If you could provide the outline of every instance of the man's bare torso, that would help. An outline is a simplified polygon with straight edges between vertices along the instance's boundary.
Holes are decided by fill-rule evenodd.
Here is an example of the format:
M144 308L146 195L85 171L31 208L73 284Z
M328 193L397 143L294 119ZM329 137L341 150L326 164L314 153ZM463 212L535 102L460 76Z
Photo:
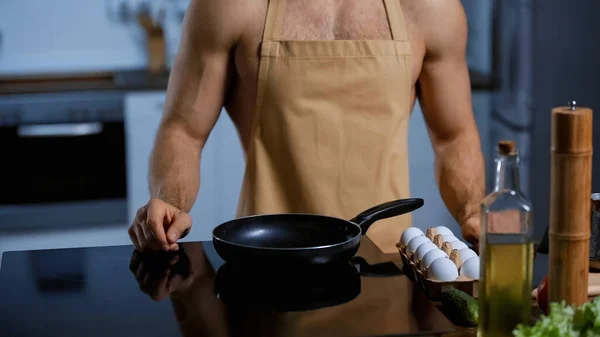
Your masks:
M282 27L281 38L285 40L390 40L391 36L384 5L382 0L288 0ZM237 8L234 12L244 16L230 19L244 22L244 33L237 42L233 51L234 55L229 89L225 103L225 107L239 131L244 147L247 148L255 105L257 87L260 47L268 4L267 0L258 1L234 1L244 3L247 8ZM420 74L425 52L425 44L419 33L419 13L424 5L418 5L419 1L409 0L400 0L411 42L412 60L412 91L413 103L415 96L415 84Z
M267 9L268 0L191 0L184 20L181 43L170 76L163 116L156 138L150 163L149 183L152 200L139 210L128 232L137 249L177 249L177 240L191 227L190 212L198 195L202 151L224 105L238 128L244 147L248 147L251 123L254 117L259 63L259 51ZM401 3L407 24L412 52L412 99L418 96L435 155L436 175L440 192L448 209L462 226L462 234L469 242L476 242L479 235L478 209L484 195L485 169L477 127L472 111L468 71L465 55L467 40L467 21L460 0L396 0ZM289 0L283 21L282 38L292 40L349 40L360 39L389 40L391 35L385 15L383 0Z

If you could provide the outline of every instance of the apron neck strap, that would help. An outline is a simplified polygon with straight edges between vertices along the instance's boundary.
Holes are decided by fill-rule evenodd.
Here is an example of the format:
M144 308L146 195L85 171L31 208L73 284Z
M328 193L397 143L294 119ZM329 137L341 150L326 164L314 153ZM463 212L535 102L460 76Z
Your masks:
M280 39L281 30L283 18L285 13L286 0L269 0L268 5L265 26L263 33L263 41L272 41Z
M392 35L392 39L398 41L408 41L408 34L407 27L402 10L400 4L400 0L383 0L387 15L391 33Z

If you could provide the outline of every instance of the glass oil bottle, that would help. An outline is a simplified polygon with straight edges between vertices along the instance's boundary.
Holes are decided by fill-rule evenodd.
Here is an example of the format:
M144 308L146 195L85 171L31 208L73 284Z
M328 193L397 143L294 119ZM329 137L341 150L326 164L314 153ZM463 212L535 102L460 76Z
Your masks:
M481 235L480 240L481 274L479 284L479 318L478 337L501 337L510 336L519 323L529 324L531 312L531 291L533 263L533 228L531 216L531 203L520 190L519 173L519 156L514 141L502 141L497 145L495 188L483 201L481 207Z

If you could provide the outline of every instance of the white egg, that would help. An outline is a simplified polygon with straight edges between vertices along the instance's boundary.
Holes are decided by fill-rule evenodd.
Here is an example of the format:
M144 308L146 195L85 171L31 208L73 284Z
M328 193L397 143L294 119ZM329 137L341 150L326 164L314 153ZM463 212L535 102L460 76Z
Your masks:
M452 231L446 227L444 226L438 226L436 227L432 227L428 228L426 235L430 240L433 240L436 235L453 235Z
M414 237L419 236L424 236L424 234L422 230L416 227L408 227L402 234L400 240L401 245L404 246L408 245L408 244Z
M452 260L457 266L460 269L463 263L470 258L471 258L478 255L472 250L468 248L463 248L465 249L457 250L452 250L450 256L450 260Z
M418 247L413 256L413 261L416 263L420 262L425 255L426 254L430 251L438 248L436 245L431 242L425 242Z
M459 250L459 254L463 263L469 259L473 257L478 257L476 252L469 248L464 248Z
M463 263L460 270L460 275L463 276L470 278L470 279L479 280L480 274L480 260L478 256L475 256L470 258L463 262Z
M452 234L448 234L450 235L442 235L442 238L444 242L451 242L460 241Z
M442 246L442 250L443 250L448 254L449 254L454 250L460 250L469 247L463 242L458 240L456 241L448 242L444 242Z
M423 272L436 260L440 258L448 258L448 256L446 253L439 249L434 249L436 250L432 250L425 254L420 263L420 268Z
M445 242L449 242L460 241L453 235L445 235L437 234L434 239L434 243L440 248L442 248L442 246Z
M439 281L444 282L448 282L455 281L459 276L457 267L450 259L444 258L439 258L432 262L427 271L428 278Z
M453 232L448 228L444 226L437 226L436 228L435 226L436 234L447 235L453 235Z
M457 250L468 249L468 246L463 242L458 240L456 241L449 242L450 247L451 245L452 250L457 249Z
M417 250L420 245L425 243L427 242L431 242L429 239L424 236L416 236L409 242L406 249L406 253L410 256Z

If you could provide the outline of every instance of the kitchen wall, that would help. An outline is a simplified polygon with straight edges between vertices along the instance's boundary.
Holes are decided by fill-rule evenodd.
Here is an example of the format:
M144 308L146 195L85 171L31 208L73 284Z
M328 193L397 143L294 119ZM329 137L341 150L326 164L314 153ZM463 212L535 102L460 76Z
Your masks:
M485 74L491 74L492 40L490 37L492 32L492 19L493 4L495 0L461 0L466 15L468 19L468 33L467 60L470 69Z
M134 22L122 22L117 19L116 8L120 0L0 0L0 74L12 74L87 71L100 71L116 69L142 68L146 66L145 42L144 31ZM490 72L491 43L490 36L490 19L493 0L462 0L469 22L469 42L467 59L472 69L485 73ZM172 60L179 42L180 26L179 14L190 0L171 0L165 2L167 6L166 34L167 38L168 60ZM134 4L138 1L132 0L128 2Z
M12 74L102 71L117 69L136 69L146 67L146 55L145 36L143 31L135 22L127 23L118 21L113 10L117 1L106 0L2 0L0 4L0 75ZM166 30L169 60L171 61L178 45L180 29L175 9L188 0L169 1Z
M600 51L600 41L596 35L600 28L600 20L596 17L600 10L600 1L584 0L565 1L559 0L545 0L537 3L534 13L535 26L533 84L534 103L532 149L532 174L531 187L537 235L542 235L549 222L550 184L550 143L551 109L556 106L561 106L572 100L576 100L580 105L590 107L597 112L600 108L600 65L598 58ZM593 192L600 192L600 156L597 151L593 157ZM597 114L594 120L594 148L600 149L600 119Z

